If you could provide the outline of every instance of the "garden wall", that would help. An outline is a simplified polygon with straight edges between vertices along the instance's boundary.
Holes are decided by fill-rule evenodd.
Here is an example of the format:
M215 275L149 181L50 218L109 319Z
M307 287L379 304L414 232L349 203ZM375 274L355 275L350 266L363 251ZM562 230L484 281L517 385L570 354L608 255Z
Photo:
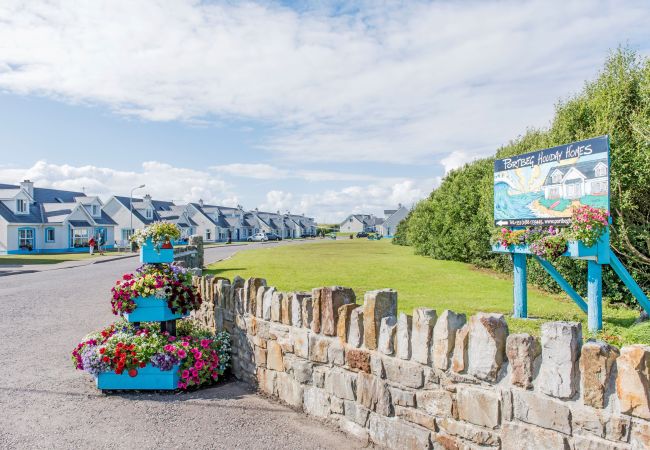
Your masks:
M650 449L650 411L649 406L650 346L632 345L619 350L601 342L583 342L579 323L555 322L543 324L541 340L525 334L509 334L503 315L479 313L468 318L450 311L438 312L428 308L415 308L413 315L397 314L397 292L389 289L366 292L362 306L356 306L354 291L341 287L316 288L309 292L280 292L259 278L229 280L210 276L193 278L205 301L193 318L205 325L232 333L233 373L237 378L257 386L260 391L310 415L330 421L349 434L391 448L475 449L480 448L525 449Z

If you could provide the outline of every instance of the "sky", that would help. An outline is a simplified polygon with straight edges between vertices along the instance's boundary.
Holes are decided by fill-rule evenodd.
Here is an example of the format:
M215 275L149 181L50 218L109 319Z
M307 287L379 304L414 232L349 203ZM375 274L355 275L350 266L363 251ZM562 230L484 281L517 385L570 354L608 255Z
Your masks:
M528 128L548 126L557 101L579 91L587 79L595 78L609 52L623 44L645 55L650 54L650 4L646 1L358 1L255 2L211 1L1 1L0 6L0 183L15 183L28 177L38 186L80 190L106 198L112 194L128 195L133 186L147 185L135 193L182 203L198 200L223 205L311 215L321 223L338 222L351 213L380 213L401 203L409 207L429 194L448 171L476 158L488 156Z

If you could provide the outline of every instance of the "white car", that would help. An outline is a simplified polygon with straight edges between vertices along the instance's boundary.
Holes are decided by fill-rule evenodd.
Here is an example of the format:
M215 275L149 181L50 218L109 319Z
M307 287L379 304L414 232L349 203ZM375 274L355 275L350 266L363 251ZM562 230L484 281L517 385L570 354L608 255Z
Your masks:
M249 242L258 241L268 241L268 238L265 233L256 233L255 235L251 236L247 239Z

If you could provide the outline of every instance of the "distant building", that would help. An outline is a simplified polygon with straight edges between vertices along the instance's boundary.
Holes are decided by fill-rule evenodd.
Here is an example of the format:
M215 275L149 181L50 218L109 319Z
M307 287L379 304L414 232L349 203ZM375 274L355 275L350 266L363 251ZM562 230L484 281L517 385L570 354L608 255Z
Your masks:
M409 212L407 208L400 204L399 203L398 209L394 210L385 210L384 213L385 216L382 222L378 227L376 231L384 237L392 237L395 233L397 229L398 224L406 218Z
M116 222L116 233L115 240L119 246L124 247L129 245L129 239L135 230L140 229L156 221L165 220L160 212L170 211L174 204L170 201L153 200L150 195L145 195L144 198L132 198L125 196L112 196L106 203L104 210Z
M397 225L408 215L409 210L399 203L398 209L384 210L384 218L377 217L371 214L353 214L347 217L344 221L340 223L340 231L347 233L356 233L361 232L378 233L385 237L392 237L397 229Z
M88 251L88 240L92 237L101 241L106 248L112 248L114 244L114 230L116 223L105 211L105 206L99 198L79 192L34 187L34 182L26 180L17 185L0 184L0 253L14 254Z
M352 214L345 219L340 225L340 232L350 233L367 232L374 232L377 225L380 220L373 215L365 214Z

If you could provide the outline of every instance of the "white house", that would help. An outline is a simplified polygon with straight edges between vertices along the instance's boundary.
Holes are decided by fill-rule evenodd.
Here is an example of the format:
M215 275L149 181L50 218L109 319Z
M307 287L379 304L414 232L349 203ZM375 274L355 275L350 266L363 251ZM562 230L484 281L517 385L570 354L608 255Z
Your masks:
M584 161L569 165L562 165L552 169L548 173L543 185L544 195L545 199L565 199L569 200L578 199L586 195L608 195L608 171L607 160L602 160Z
M17 185L0 184L0 253L11 254L57 252L87 251L90 237L101 240L106 248L113 248L115 223L105 210L105 206L98 197L91 197L79 192L40 188L35 188L33 182L26 180Z
M129 238L136 229L140 229L156 221L164 220L159 212L168 211L174 206L173 202L168 201L152 200L151 195L145 195L144 198L132 198L124 196L112 196L106 203L103 210L112 218L115 223L116 234L115 239L121 247L128 246ZM131 210L131 199L133 208Z
M340 231L343 232L355 233L362 232L372 232L376 231L376 227L379 221L374 215L362 214L352 214L345 219L340 225Z
M385 216L381 224L379 224L376 231L384 237L392 237L395 233L397 229L398 224L408 216L409 210L405 207L399 203L398 209L394 210L384 210L384 214Z

